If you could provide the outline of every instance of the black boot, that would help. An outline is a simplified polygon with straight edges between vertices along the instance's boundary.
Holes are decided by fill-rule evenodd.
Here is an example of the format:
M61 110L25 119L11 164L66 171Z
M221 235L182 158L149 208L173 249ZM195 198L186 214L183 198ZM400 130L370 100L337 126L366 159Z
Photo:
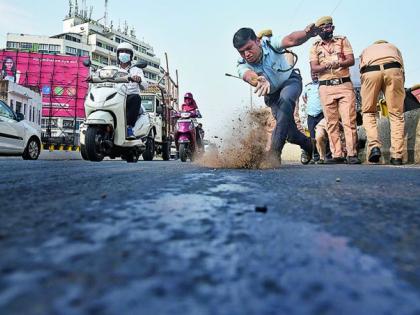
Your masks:
M305 165L309 163L312 159L314 147L314 142L310 139L308 139L308 144L302 152L301 159L301 163Z
M368 161L372 163L378 163L380 159L381 155L381 152L379 147L373 147L369 155Z
M396 166L400 166L403 165L402 159L400 158L391 158L390 161L391 164Z

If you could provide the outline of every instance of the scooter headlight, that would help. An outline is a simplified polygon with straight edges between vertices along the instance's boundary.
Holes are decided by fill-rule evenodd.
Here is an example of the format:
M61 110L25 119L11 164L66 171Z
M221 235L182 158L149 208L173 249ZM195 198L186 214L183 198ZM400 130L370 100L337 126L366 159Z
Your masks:
M103 69L99 71L99 75L100 79L110 79L114 78L114 77L118 71L117 69Z

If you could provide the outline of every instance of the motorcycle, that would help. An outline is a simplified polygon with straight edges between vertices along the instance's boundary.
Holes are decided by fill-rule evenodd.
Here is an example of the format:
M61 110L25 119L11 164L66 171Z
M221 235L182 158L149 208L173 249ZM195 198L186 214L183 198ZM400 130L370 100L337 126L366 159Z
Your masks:
M179 156L182 162L186 162L188 158L192 161L199 155L203 152L203 139L201 139L201 133L197 131L197 119L202 117L199 111L198 110L191 112L177 112L173 113L173 117L178 119L176 123L176 128L174 136L176 148L179 153Z
M128 162L137 162L140 156L146 149L145 142L153 126L148 115L143 109L143 114L139 115L133 130L136 139L132 140L127 140L126 115L127 83L132 82L131 76L126 70L113 66L106 66L93 73L87 80L90 84L88 93L85 102L85 107L86 119L80 128L80 146L82 159L99 162L107 156L113 159L120 157ZM145 68L148 63L142 62L134 65L133 67ZM83 64L87 67L91 66L90 60L85 60Z

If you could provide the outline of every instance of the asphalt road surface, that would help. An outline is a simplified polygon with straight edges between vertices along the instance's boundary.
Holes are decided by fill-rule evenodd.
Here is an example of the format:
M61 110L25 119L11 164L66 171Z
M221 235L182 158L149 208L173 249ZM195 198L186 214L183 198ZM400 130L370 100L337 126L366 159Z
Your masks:
M199 167L190 163L153 161L130 164L120 161L93 163L77 160L51 160L24 161L15 157L0 160L0 314L93 314L205 314L288 314L358 314L420 314L420 168L383 166L316 166L284 165L278 170L218 170Z

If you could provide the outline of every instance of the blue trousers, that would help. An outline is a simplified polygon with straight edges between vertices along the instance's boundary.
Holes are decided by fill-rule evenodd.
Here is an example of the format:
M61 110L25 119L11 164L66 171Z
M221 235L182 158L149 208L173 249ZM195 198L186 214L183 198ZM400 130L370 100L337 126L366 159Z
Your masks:
M279 154L281 154L283 148L286 140L291 143L299 145L304 151L311 151L311 140L298 130L294 118L294 112L297 101L302 91L302 78L298 72L294 71L289 78L278 91L265 97L265 104L269 106L276 121L276 126L272 135L272 145L271 150Z

